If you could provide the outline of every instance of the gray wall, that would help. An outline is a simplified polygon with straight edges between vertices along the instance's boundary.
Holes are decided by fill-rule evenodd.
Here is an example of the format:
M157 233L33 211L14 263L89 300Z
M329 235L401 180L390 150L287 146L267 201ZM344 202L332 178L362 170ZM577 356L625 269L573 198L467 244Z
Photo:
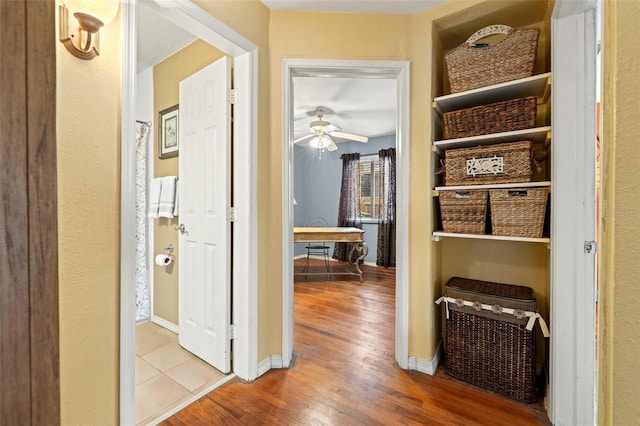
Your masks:
M339 156L345 153L377 154L379 150L395 146L395 134L371 139L365 144L357 142L344 142L338 143L338 150L331 152L326 151L322 153L322 158L318 159L318 150L305 146L294 146L294 194L297 204L294 208L294 226L304 226L305 222L311 218L318 216L325 218L330 226L337 226L337 221L342 172L342 161ZM377 251L377 223L364 223L365 241L369 247L369 254L364 260L375 264ZM306 251L303 244L295 244L294 256L305 255ZM331 248L330 255L334 254Z

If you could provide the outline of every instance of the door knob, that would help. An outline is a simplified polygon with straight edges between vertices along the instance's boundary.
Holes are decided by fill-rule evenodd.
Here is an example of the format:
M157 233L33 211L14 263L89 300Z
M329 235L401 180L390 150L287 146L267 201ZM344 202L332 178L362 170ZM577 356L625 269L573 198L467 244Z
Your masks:
M185 225L183 224L181 224L175 227L175 229L179 231L182 235L187 234L188 236L188 233L185 228Z

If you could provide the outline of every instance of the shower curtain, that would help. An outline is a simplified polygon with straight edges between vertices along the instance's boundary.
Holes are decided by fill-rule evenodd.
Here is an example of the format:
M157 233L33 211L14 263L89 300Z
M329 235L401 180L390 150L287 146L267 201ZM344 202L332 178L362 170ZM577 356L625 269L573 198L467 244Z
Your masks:
M146 215L147 205L146 192L147 174L146 170L147 154L147 148L149 135L150 125L146 123L136 122L136 230L136 322L147 320L150 318L150 295L148 282L147 261L147 254Z

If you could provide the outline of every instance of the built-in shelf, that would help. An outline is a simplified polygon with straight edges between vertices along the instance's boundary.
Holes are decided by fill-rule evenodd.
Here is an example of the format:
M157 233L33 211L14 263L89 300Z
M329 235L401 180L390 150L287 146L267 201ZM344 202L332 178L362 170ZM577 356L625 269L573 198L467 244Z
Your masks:
M500 189L523 188L550 187L552 182L548 181L539 181L537 182L529 182L511 183L497 184L475 185L453 186L439 186L435 188L433 196L437 196L439 191L456 191L477 190Z
M469 234L449 233L439 231L433 232L433 238L436 242L443 238L452 238L475 239L489 240L508 241L513 241L526 242L537 243L550 244L550 238L546 237L538 238L512 237L508 236L500 236L480 234Z
M548 145L551 139L551 127L549 126L535 128L485 135L453 139L441 140L433 142L433 147L437 150L445 150L455 148L461 148L495 144L509 142L513 142L525 140L530 140L536 145Z
M537 96L539 99L539 103L545 103L550 95L551 81L551 72L490 86L438 97L433 100L433 108L440 114L461 109L468 107L481 105L530 96Z

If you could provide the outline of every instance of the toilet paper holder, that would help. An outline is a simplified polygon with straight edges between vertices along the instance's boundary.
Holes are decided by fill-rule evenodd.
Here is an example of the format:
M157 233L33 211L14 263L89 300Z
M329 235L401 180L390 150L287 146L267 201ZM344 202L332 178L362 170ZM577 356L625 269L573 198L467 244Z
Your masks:
M162 248L161 250L167 251L169 256L170 255L171 255L174 249L174 245L171 243L166 247Z

